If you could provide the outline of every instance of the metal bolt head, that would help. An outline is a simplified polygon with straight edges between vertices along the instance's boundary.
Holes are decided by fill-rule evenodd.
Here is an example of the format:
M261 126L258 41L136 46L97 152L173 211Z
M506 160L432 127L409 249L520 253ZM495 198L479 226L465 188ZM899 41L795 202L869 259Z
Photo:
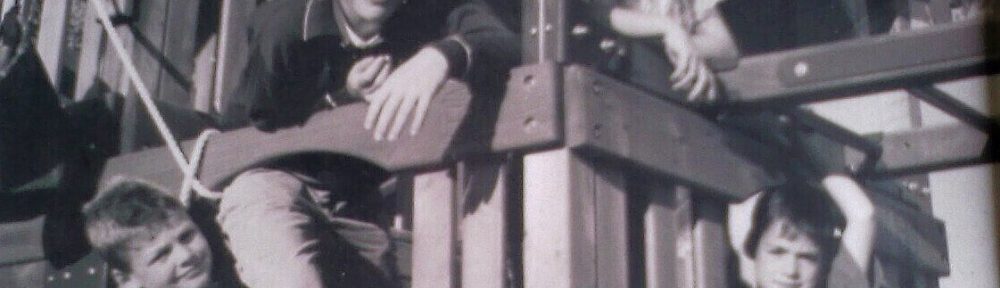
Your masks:
M908 189L911 191L918 191L921 189L921 185L919 183L915 182L907 182L906 185L907 189Z
M547 23L547 24L544 25L544 31L546 31L547 32L552 30L553 28L553 26L552 25Z
M538 33L538 28L536 27L531 27L529 30L529 34L532 35L537 35Z
M96 274L96 269L94 267L90 267L89 269L88 267L88 274L92 275Z
M62 276L62 278L66 279L70 279L72 275L70 272L64 272Z
M614 50L617 46L617 42L615 41L616 40L604 38L606 39L602 39L599 43L599 47L602 51L609 52L613 52Z
M582 37L588 35L590 32L590 27L584 24L576 24L571 30L571 34L578 37Z
M795 64L793 68L793 72L796 77L801 78L806 76L809 74L810 70L809 64L805 62L801 61Z

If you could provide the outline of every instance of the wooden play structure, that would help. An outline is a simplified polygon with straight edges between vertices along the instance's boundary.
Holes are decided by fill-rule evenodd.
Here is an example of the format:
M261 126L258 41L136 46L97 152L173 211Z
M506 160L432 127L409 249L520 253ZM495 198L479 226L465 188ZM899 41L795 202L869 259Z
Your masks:
M880 214L876 258L886 287L937 287L937 279L950 271L943 223L932 215L924 198L896 179L954 167L995 161L996 120L980 114L933 87L933 83L997 73L997 48L987 49L985 39L999 39L979 21L951 21L951 14L938 13L933 27L744 57L735 69L717 74L728 96L719 106L738 113L707 112L609 76L602 62L619 54L622 40L589 19L585 10L590 1L554 0L522 0L521 19L524 62L512 72L501 100L474 96L463 82L449 81L433 101L421 133L391 142L375 142L362 127L365 104L353 104L317 113L303 125L266 133L248 127L212 136L206 144L197 177L206 187L217 190L240 171L284 157L308 154L335 154L364 160L399 175L395 228L413 231L413 287L726 287L731 250L726 230L727 206L783 179L773 168L784 165L783 139L767 129L777 127L820 143L869 185ZM256 1L142 1L116 0L121 16L112 20L175 136L190 140L212 125L208 120L219 98L233 90L247 52L245 30ZM116 176L139 177L179 191L183 175L154 131L128 79L86 1L26 1L22 15L30 25L40 59L56 92L75 103L100 103L117 121L114 155L95 168L97 190ZM0 287L6 282L32 287L109 287L105 265L91 254L64 265L52 265L42 244L48 215L0 223ZM858 135L801 108L804 104L901 88L961 120L963 124L876 135ZM773 125L741 125L764 113ZM914 3L949 10L948 1L928 0ZM179 143L190 154L194 139Z

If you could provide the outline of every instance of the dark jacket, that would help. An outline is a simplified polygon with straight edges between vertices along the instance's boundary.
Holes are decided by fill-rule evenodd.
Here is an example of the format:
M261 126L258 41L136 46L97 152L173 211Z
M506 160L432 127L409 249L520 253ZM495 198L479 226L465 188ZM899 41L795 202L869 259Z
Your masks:
M251 122L261 130L271 130L304 122L328 94L338 101L350 101L343 91L346 74L355 61L367 55L389 53L397 63L407 59L424 46L431 45L441 50L447 56L452 76L458 78L470 71L497 71L497 69L478 69L477 66L488 65L508 69L520 60L518 38L496 18L489 6L480 0L411 0L398 9L385 25L381 34L384 39L381 45L363 50L350 47L336 26L332 0L288 0L271 2L263 5L254 12L250 29L250 58L238 88L226 101L223 110L222 127L227 128L241 127ZM467 49L449 35L460 35L471 53L467 54Z

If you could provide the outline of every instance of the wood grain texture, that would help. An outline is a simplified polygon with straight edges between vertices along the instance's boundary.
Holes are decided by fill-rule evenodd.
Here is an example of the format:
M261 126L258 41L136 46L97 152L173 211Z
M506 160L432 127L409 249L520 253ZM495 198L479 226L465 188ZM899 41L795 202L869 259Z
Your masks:
M455 287L458 281L458 277L455 260L456 256L457 218L456 204L457 198L455 180L450 169L443 169L419 174L414 177L414 225L412 287L419 288L442 288Z

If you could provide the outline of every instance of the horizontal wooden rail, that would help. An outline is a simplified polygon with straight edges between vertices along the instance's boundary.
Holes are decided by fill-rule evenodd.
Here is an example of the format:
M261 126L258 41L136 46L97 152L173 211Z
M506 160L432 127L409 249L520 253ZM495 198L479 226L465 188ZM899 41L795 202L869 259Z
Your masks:
M496 106L497 99L475 97L463 83L448 82L433 100L421 132L414 136L405 135L393 142L372 140L372 131L363 129L362 124L367 106L363 104L353 104L318 113L301 126L290 127L271 133L248 127L213 136L207 146L202 163L199 178L207 187L216 187L243 170L281 157L309 153L331 153L359 158L393 171L438 165L472 155L551 146L561 142L556 90L558 73L553 63L519 68L514 72L507 90L509 96ZM104 187L112 179L119 176L133 177L148 180L175 191L180 187L182 176L181 170L171 159L165 148L156 148L119 156L109 160L102 175L100 187ZM185 141L182 146L189 154L193 141Z
M960 124L949 125L920 128L905 131L875 134L867 136L882 146L883 152L879 162L873 170L865 172L878 177L890 177L911 174L927 173L932 171L970 165L993 162L997 160L996 140L990 138L995 132L989 134L971 126ZM846 155L848 165L857 165L864 162L864 155L847 150Z
M730 101L737 105L797 104L841 97L855 96L884 90L902 88L911 85L937 82L996 72L998 56L985 48L983 23L976 21L967 21L914 31L823 45L744 58L736 69L717 75L725 87Z
M745 199L763 187L773 183L774 177L771 170L764 168L767 162L780 158L778 153L769 147L737 133L730 133L709 120L685 107L660 99L655 96L581 66L569 66L566 70L566 81L565 86L567 145L624 161L636 167L641 167L669 177L698 191L703 191L725 199Z

